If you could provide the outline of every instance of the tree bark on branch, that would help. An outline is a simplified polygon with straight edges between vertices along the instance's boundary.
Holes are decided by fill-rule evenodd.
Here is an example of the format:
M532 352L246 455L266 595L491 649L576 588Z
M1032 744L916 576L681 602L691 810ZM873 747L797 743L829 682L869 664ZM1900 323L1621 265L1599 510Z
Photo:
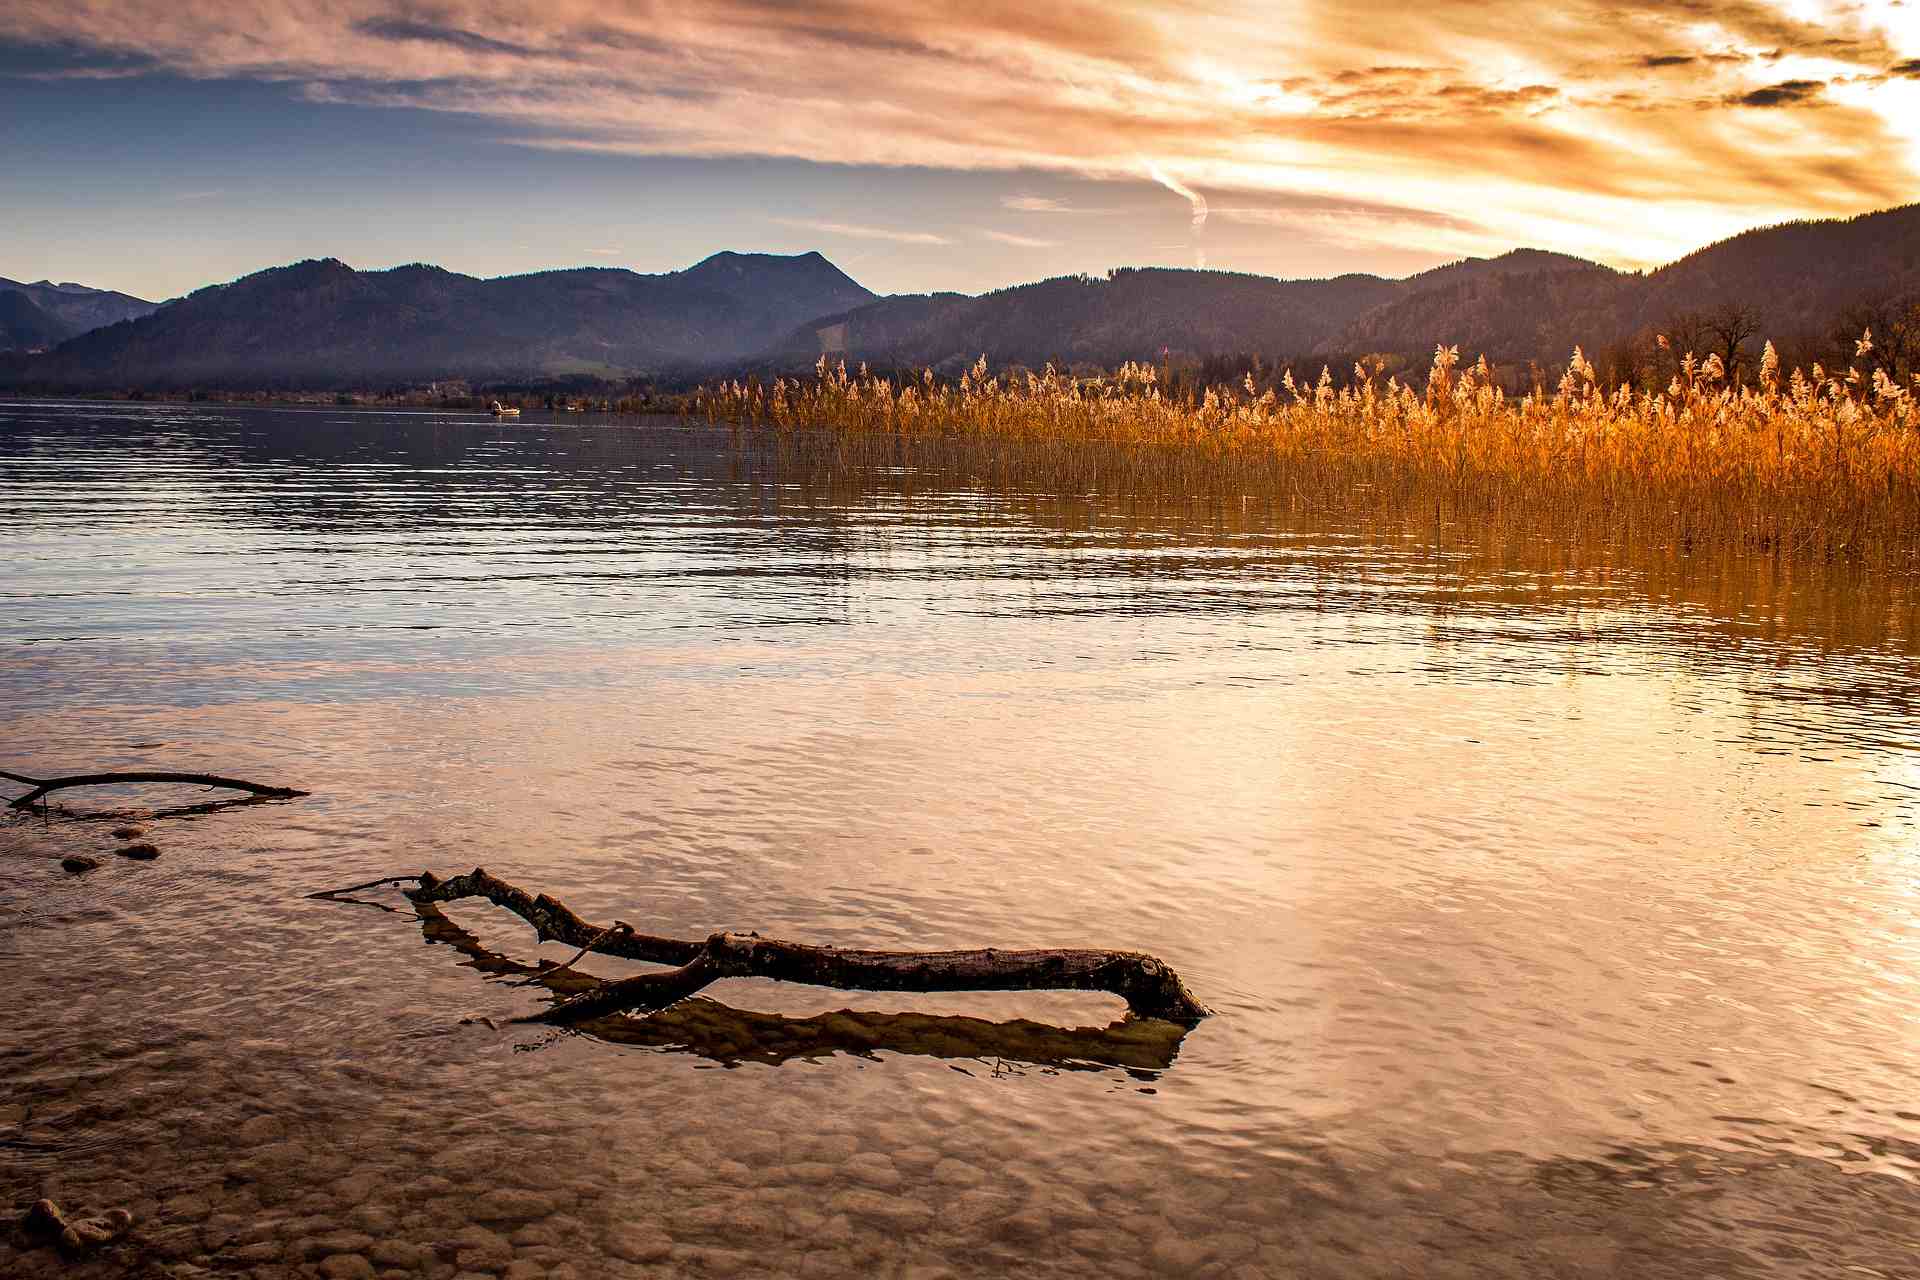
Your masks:
M23 810L53 791L79 787L133 783L178 783L244 791L260 797L293 798L311 794L301 790L269 786L244 780L206 774L141 771L72 775L48 779L36 778L0 770L0 778L32 787L31 792L7 802L13 808Z
M718 932L699 942L644 935L620 923L604 926L586 922L557 900L543 894L536 897L480 869L443 879L425 872L405 895L418 906L478 897L514 912L533 925L539 937L610 955L675 966L664 971L605 981L522 1021L566 1024L618 1012L652 1012L686 998L713 982L731 977L758 977L840 989L924 992L991 990L1073 990L1106 992L1123 998L1134 1015L1192 1027L1209 1014L1166 963L1142 953L1084 949L909 951L852 950L761 938L756 933Z

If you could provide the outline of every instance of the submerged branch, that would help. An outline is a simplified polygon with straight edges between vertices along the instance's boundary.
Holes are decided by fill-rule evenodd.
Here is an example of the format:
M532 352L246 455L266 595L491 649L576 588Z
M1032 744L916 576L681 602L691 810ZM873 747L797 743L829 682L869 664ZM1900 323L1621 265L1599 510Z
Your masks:
M726 1064L749 1061L772 1065L839 1054L869 1057L880 1052L967 1061L1003 1060L1071 1070L1118 1067L1146 1080L1172 1067L1189 1028L1162 1020L1125 1017L1105 1027L1067 1027L1023 1019L995 1022L965 1015L843 1010L798 1017L738 1008L698 995L675 1006L643 1018L612 1017L583 1024L579 1029L611 1043L688 1053ZM431 904L422 904L417 918L427 941L454 947L481 973L542 986L559 997L595 988L600 980L551 962L521 963L494 951Z
M53 791L79 787L139 783L175 783L236 790L267 798L293 798L311 794L297 789L270 786L239 779L207 774L143 771L97 773L42 779L0 770L0 778L29 786L33 790L8 802L11 808L26 809Z
M565 1024L625 1011L652 1012L685 999L713 982L732 977L757 977L840 989L924 992L999 990L1074 990L1111 993L1125 1000L1133 1014L1192 1027L1209 1014L1172 969L1153 956L1129 952L1084 949L908 951L850 950L762 938L753 933L719 932L700 942L657 937L583 921L562 903L544 894L535 897L479 868L444 880L426 872L406 895L418 907L473 897L484 898L527 919L542 940L555 940L600 953L673 966L669 970L602 982L526 1020Z

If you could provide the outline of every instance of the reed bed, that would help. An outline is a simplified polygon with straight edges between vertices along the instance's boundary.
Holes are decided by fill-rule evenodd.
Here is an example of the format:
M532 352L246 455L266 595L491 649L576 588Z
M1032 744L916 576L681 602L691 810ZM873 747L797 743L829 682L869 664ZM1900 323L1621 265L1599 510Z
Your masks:
M1436 519L1514 525L1587 539L1837 559L1910 573L1920 564L1920 384L1903 388L1881 372L1782 371L1769 343L1751 385L1733 385L1717 357L1684 356L1665 389L1605 388L1578 349L1553 390L1509 396L1484 358L1462 369L1456 347L1439 347L1424 388L1357 368L1351 385L1336 386L1327 370L1311 385L1287 375L1277 387L1216 387L1197 398L1164 396L1153 367L1129 363L1104 380L1075 379L1055 372L995 375L982 360L954 384L923 376L901 381L821 361L813 378L723 383L701 389L694 406L709 418L790 436L808 450L870 465L966 449L979 482L1011 490L1283 500L1288 503L1399 512L1432 510Z

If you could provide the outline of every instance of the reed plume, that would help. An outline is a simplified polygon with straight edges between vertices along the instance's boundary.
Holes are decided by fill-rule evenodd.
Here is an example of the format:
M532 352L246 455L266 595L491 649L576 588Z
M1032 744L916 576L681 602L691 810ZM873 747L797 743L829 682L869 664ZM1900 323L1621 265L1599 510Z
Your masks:
M1282 491L1298 502L1443 502L1456 517L1521 519L1693 546L1709 543L1912 569L1920 565L1920 384L1900 386L1884 372L1794 370L1782 385L1778 355L1768 343L1753 384L1734 385L1718 355L1684 356L1664 390L1604 385L1578 348L1551 391L1511 396L1484 357L1462 369L1458 347L1438 347L1423 388L1357 364L1349 384L1337 387L1328 369L1310 384L1288 374L1264 391L1252 379L1186 396L1165 396L1153 366L1131 362L1096 380L1056 372L995 374L983 358L951 383L924 373L899 380L821 360L812 378L725 382L702 389L695 404L708 418L788 433L817 431L842 439L1024 441L1035 484L1052 474L1073 484L1186 486L1220 492Z

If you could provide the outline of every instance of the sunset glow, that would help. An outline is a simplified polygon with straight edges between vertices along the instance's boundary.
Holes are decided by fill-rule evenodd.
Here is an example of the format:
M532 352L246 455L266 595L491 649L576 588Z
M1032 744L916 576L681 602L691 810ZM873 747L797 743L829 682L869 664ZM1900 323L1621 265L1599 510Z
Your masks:
M1757 223L1855 213L1913 201L1920 180L1920 11L1899 4L1763 3L1757 0L1534 6L1445 0L1413 9L1363 0L1333 0L1282 7L1201 0L1033 7L1000 3L645 3L214 3L210 0L28 0L0 10L14 103L32 105L34 86L155 78L202 87L264 85L291 111L343 108L463 119L483 126L503 185L514 186L525 150L595 155L609 166L673 157L715 164L766 159L822 167L820 199L809 207L729 212L733 225L756 225L767 249L865 247L890 287L976 287L1065 270L1147 260L1315 275L1280 239L1312 244L1327 270L1395 270L1528 244L1630 267L1656 264ZM939 246L982 240L1021 252L1017 270L940 261ZM642 269L676 265L693 255L628 252ZM929 197L942 174L957 178L967 199ZM643 240L648 219L630 207L615 216ZM834 172L872 167L857 196Z

